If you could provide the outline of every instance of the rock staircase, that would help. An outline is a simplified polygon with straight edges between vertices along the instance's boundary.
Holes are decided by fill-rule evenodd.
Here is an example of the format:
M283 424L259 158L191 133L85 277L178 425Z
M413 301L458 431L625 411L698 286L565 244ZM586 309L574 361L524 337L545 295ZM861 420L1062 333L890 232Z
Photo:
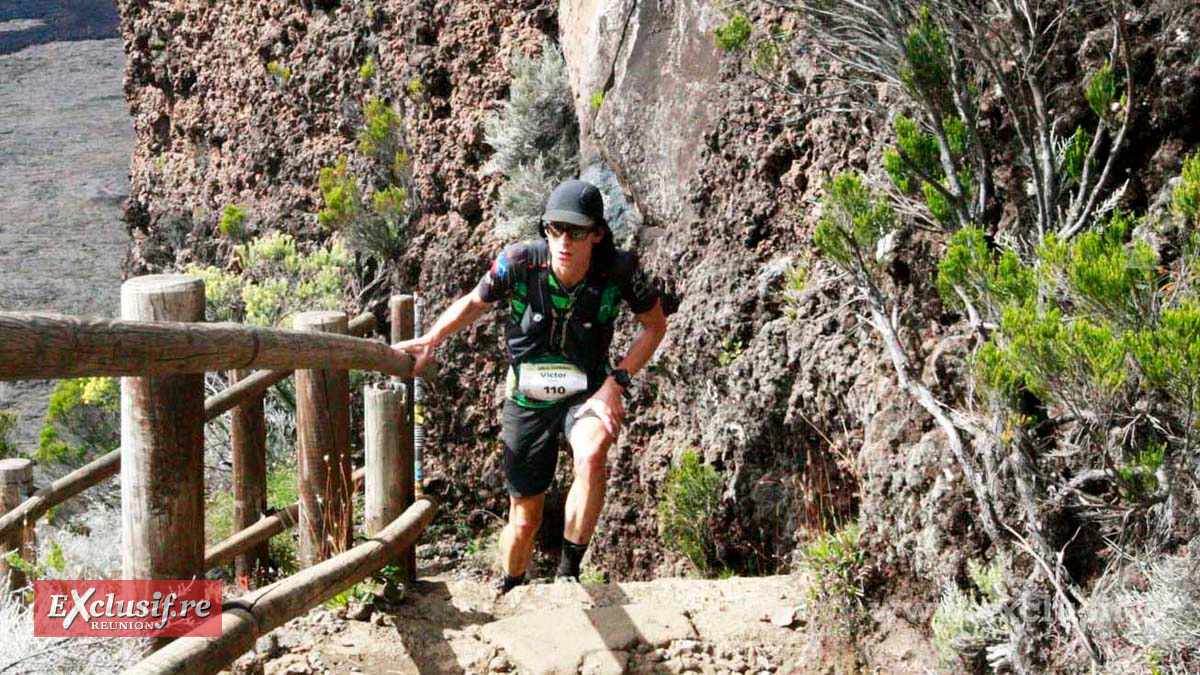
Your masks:
M482 580L452 575L425 577L412 586L403 601L383 612L352 606L346 611L316 610L261 640L255 653L243 657L236 666L237 672L262 672L268 675L304 675L312 673L468 673L513 672L536 674L587 673L591 675L647 672L758 673L827 672L804 668L805 663L824 663L830 655L805 624L808 581L799 575L717 580L677 579L605 584L554 583L526 585L497 600ZM854 664L848 663L829 672L848 672Z

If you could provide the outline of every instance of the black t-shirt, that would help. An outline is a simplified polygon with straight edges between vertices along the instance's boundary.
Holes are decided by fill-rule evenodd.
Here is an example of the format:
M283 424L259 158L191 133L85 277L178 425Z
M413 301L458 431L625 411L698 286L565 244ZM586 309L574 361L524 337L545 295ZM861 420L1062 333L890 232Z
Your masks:
M549 264L547 242L536 240L506 247L495 260L476 288L479 297L486 302L508 301L506 341L510 357L517 368L528 362L546 363L566 360L587 372L588 392L599 388L606 376L609 351L620 303L623 299L636 315L651 310L658 302L658 294L632 253L619 251L605 269L597 268L595 259L586 279L569 289L561 286ZM517 390L515 371L510 369L507 396L523 407L534 408L552 406L555 402L528 399Z
M606 280L614 286L619 297L627 303L633 313L638 314L648 311L657 303L659 296L639 262L636 253L618 250L615 259L607 272ZM489 303L507 299L511 296L515 283L522 283L526 276L520 268L529 264L529 247L539 242L524 242L510 245L503 250L493 262L489 270L484 274L476 288L481 299ZM551 274L548 278L551 296L563 297L569 295L566 290L561 288Z

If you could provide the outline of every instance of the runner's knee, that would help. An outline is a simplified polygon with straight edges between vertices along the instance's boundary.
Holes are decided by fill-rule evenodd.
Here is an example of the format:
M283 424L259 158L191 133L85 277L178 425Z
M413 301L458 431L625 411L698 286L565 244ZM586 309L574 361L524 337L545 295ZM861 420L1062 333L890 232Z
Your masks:
M603 440L596 444L584 444L574 449L575 455L574 462L576 475L605 475L606 467L607 449L611 443Z
M515 536L522 540L531 538L535 535L541 524L542 516L539 510L514 508L510 513L509 524L513 529Z
M598 418L589 415L577 421L571 431L570 438L573 453L577 464L585 458L598 454L602 456L600 461L603 465L603 457L615 440L613 435L608 432Z

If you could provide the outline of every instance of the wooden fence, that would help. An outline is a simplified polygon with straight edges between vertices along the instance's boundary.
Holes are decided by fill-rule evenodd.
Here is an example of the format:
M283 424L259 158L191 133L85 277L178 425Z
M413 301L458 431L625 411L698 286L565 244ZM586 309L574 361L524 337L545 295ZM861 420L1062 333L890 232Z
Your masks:
M0 460L0 545L32 562L36 520L51 508L120 472L123 522L122 579L191 579L232 561L239 579L250 580L266 561L266 541L292 527L298 527L301 572L224 605L221 638L179 638L143 661L132 672L217 672L252 646L258 637L369 576L385 565L398 564L407 579L415 576L414 543L437 511L429 498L414 500L412 441L412 358L381 343L359 337L375 328L375 318L367 313L351 321L341 312L309 312L296 315L292 330L202 323L205 301L203 281L187 275L154 275L130 279L122 285L121 320L86 319L49 314L0 312L0 380L108 376L121 376L121 447L35 492L30 459ZM262 401L266 389L295 373L299 501L275 513L266 513L266 428ZM235 534L215 546L204 548L203 425L230 410ZM350 472L348 370L370 370L394 377L388 385L365 388L366 467ZM390 304L393 341L412 336L412 296L395 296ZM365 486L365 525L368 542L352 548L353 491ZM228 370L232 385L204 400L204 372Z

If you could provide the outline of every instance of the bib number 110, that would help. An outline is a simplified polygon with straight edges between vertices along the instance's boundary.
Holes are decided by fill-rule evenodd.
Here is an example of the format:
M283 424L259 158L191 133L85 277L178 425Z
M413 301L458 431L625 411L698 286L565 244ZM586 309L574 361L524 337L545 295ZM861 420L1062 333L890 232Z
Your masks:
M556 394L561 395L567 394L565 386L544 386L545 393L552 395Z

